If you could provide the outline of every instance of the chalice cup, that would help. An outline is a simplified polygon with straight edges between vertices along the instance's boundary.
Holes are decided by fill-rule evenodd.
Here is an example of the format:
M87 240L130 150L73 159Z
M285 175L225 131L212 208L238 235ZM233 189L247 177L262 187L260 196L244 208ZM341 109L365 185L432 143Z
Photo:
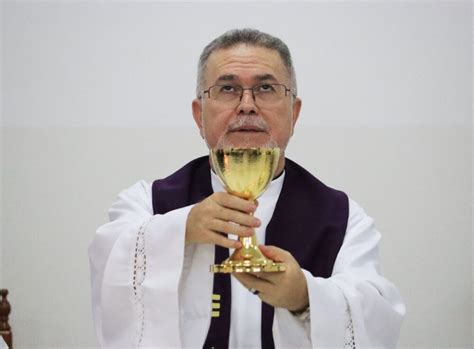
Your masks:
M280 155L280 148L262 148L217 148L210 151L211 160L215 171L228 193L232 194L245 199L254 201L263 193L273 179L278 163ZM286 268L283 263L279 263L265 257L258 247L258 243L254 232L252 237L238 237L243 246L235 251L231 256L220 264L211 265L210 272L217 273L270 272L275 272L284 271Z

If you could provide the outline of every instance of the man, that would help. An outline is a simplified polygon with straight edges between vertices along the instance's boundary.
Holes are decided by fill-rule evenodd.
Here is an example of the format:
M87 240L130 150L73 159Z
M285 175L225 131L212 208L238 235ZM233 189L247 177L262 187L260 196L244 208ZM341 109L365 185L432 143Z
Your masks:
M327 187L298 165L284 157L284 151L293 132L301 107L301 101L297 96L296 78L289 50L281 40L256 30L245 29L229 31L210 43L201 54L198 70L197 97L192 104L194 119L208 147L279 147L282 152L274 180L256 204L226 193L211 168L207 157L194 160L170 176L151 185L142 181L122 192L109 212L111 221L99 228L89 251L91 264L93 313L99 342L106 347L189 347L241 348L256 347L270 348L327 347L395 347L405 309L396 288L378 273L378 243L380 236L361 207L341 192ZM287 271L274 273L214 275L209 272L210 265L221 261L240 245L237 237L250 236L255 232L265 256L287 265Z

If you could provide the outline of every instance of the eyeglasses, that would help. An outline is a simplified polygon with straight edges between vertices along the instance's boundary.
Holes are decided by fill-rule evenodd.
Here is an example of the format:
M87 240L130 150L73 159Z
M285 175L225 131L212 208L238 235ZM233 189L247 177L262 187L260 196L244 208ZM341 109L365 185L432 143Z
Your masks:
M291 90L283 84L271 83L265 83L256 85L250 88L244 88L238 85L215 85L208 88L207 90L203 91L203 94L208 94L209 99L228 104L233 104L238 105L242 99L245 90L250 90L254 101L260 106L270 105L286 97Z

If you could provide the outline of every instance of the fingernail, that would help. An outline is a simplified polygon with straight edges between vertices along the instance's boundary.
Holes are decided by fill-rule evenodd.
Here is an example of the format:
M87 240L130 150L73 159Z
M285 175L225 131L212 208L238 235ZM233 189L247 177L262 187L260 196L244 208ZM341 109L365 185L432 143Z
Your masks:
M261 221L257 218L254 218L254 225L259 226L261 225Z

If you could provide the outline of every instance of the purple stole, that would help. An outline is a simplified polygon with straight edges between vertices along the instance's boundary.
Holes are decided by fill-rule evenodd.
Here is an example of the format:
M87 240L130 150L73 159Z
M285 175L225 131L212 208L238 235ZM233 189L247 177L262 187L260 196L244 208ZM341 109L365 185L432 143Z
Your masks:
M273 214L266 230L265 244L278 246L290 252L298 262L302 268L311 272L313 276L327 278L331 276L333 267L345 235L349 212L349 204L346 194L328 187L293 161L286 159L284 183ZM172 210L200 202L213 193L211 184L209 158L205 156L192 161L165 179L153 181L152 196L154 214L163 214ZM220 316L212 318L210 328L203 348L227 348L230 330L231 296L230 274L214 274L213 293L221 295ZM263 349L274 348L272 331L274 308L262 301L261 337ZM229 256L228 249L215 246L215 263L219 263Z

